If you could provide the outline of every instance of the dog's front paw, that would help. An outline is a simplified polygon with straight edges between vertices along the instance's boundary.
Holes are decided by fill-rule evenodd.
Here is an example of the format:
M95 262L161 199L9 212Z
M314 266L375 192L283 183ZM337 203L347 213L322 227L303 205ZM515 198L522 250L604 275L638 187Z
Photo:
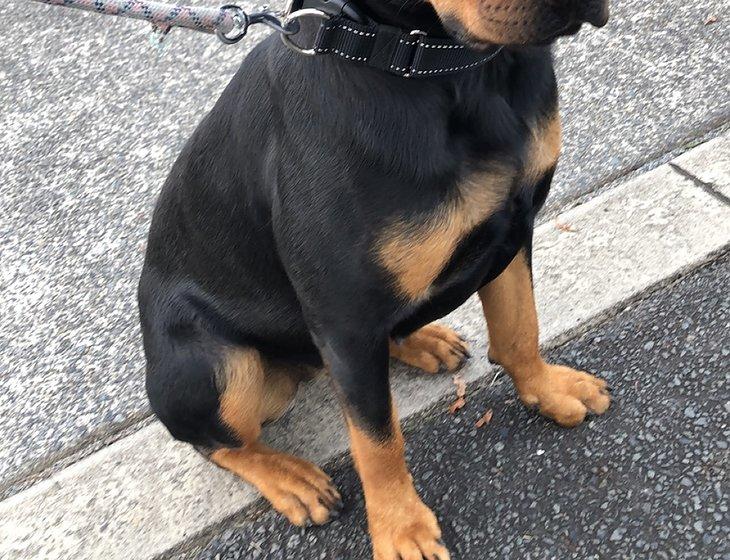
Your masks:
M409 499L386 500L379 504L368 507L368 520L373 546L374 560L450 560L449 552L441 542L441 530L435 515L414 493Z
M563 366L543 364L539 371L523 378L517 389L521 399L527 406L538 408L540 413L552 419L561 426L572 427L579 425L589 412L600 415L608 409L611 401L606 382L590 374Z
M438 373L442 367L449 371L454 371L460 368L470 356L467 344L458 333L449 327L435 323L431 323L418 330L399 342L391 341L390 348L391 356L407 364L433 374Z

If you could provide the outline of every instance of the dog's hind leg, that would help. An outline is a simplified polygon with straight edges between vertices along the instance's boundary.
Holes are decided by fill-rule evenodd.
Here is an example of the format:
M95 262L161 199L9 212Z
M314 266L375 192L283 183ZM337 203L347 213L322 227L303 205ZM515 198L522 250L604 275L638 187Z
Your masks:
M267 498L274 508L285 516L294 524L300 526L311 524L321 525L329 521L341 506L341 499L329 476L313 464L293 456L275 451L258 440L262 423L279 417L286 409L297 388L300 376L297 372L268 364L255 349L229 351L219 375L219 382L222 386L219 413L221 420L243 444L241 447L216 449L209 457L213 462L234 473L253 485Z
M262 424L279 416L285 411L304 374L293 367L287 368L268 363L255 348L226 348L204 351L188 342L177 348L163 361L149 367L148 392L155 412L175 437L194 444L214 463L234 473L257 488L274 508L296 525L325 524L341 507L341 497L329 477L315 465L290 455L273 450L259 440ZM205 395L212 390L213 399Z

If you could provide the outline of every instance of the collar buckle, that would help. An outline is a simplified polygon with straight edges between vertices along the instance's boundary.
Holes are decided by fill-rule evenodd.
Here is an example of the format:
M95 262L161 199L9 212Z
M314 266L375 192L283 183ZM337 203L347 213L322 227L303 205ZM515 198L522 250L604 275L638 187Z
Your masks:
M413 76L417 64L420 51L422 44L422 38L427 36L426 32L416 29L409 32L409 36L417 36L416 40L413 44L413 48L403 77L409 78Z

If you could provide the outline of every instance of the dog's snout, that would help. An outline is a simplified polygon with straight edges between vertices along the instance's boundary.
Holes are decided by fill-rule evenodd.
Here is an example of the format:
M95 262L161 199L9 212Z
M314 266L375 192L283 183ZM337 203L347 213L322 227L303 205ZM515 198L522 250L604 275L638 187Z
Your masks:
M578 24L586 22L598 27L604 26L608 20L608 4L607 0L550 0L551 8L564 22Z
M579 21L588 23L597 27L603 27L607 23L609 16L608 2L605 0L572 0L577 4L576 9L576 17Z

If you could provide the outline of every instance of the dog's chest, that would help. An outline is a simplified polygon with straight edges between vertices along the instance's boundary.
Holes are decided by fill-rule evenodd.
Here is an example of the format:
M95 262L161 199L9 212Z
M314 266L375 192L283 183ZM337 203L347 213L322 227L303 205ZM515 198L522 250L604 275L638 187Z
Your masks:
M429 215L413 220L398 219L381 233L376 246L377 259L392 277L395 289L402 298L412 302L422 302L432 297L453 281L463 281L469 270L480 275L485 268L485 262L493 259L493 246L506 243L504 237L510 234L513 222L511 201L518 192L523 197L531 198L530 192L539 183L541 178L556 165L560 150L560 121L557 114L533 127L522 162L518 167L496 160L486 166L486 170L471 174L459 183L455 195L446 203L434 209Z

